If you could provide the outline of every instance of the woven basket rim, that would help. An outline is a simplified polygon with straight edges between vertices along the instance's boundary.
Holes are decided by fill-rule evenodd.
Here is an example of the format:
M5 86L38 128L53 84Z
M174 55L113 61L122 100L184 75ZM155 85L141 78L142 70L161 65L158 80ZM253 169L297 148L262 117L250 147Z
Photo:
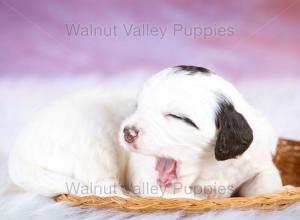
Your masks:
M263 194L258 196L244 197L218 198L212 198L203 200L179 198L142 197L136 197L124 198L116 196L109 197L89 196L85 196L81 197L76 195L66 194L61 195L55 198L58 202L65 202L70 206L90 206L116 209L122 211L139 211L144 212L167 211L177 211L182 210L192 212L200 212L221 210L228 209L235 209L244 210L253 209L269 211L274 210L280 210L288 207L298 201L300 201L300 186L292 189L286 190L276 193Z

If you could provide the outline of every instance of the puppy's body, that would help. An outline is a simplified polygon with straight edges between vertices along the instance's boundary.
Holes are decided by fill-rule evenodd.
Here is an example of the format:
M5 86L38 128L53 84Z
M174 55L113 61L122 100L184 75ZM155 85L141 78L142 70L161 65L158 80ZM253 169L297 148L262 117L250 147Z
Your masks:
M129 92L123 91L116 91L98 88L80 92L62 99L50 105L41 111L30 123L24 130L18 139L16 144L11 153L9 164L9 173L14 183L27 190L32 191L48 196L53 196L63 193L83 194L81 195L95 194L103 196L107 196L117 194L123 194L120 185L124 184L126 172L126 168L128 153L124 149L119 146L117 136L121 121L130 113L132 112L135 104L135 95Z

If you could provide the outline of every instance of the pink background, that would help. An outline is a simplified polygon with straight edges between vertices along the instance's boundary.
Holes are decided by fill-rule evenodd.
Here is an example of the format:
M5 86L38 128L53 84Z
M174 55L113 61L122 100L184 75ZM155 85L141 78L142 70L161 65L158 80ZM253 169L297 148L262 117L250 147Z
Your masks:
M114 74L121 74L129 71L143 68L149 70L148 72L157 71L165 67L183 64L190 64L208 67L231 78L272 76L281 77L295 77L300 75L300 30L299 26L300 16L300 4L293 0L245 1L151 1L126 1L122 0L104 1L76 1L6 0L0 2L0 75L25 76L29 75L52 76L94 73L107 76ZM179 23L187 26L212 26L234 27L234 36L211 36L206 39L183 36L173 36L169 33L162 41L159 37L127 37L120 34L116 37L91 36L85 37L68 36L65 25L71 23L85 25L103 26L116 25L121 28L123 24L133 24L137 25L146 24L171 28L174 23Z

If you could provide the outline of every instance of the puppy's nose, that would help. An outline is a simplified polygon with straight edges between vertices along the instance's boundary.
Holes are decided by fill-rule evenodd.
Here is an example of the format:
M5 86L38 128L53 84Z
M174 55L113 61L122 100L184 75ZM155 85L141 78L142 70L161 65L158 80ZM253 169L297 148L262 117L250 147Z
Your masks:
M136 127L132 126L133 127L128 127L126 126L123 131L124 135L124 138L126 142L130 144L131 143L132 143L137 139L139 131Z

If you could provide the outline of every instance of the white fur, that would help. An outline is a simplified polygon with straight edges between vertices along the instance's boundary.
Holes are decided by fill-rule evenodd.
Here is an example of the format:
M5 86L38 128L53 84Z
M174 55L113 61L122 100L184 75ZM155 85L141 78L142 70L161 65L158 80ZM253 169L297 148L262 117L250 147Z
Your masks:
M127 153L118 145L117 134L121 121L132 111L135 101L133 93L125 91L115 91L98 88L89 90L80 92L62 99L48 106L35 116L19 137L15 146L10 154L9 167L10 176L14 183L28 191L33 191L46 196L53 196L63 193L69 193L82 195L93 194L104 196L108 196L116 194L123 194L120 185L123 185L126 173Z
M230 197L239 187L241 195L248 196L278 191L282 188L280 176L272 161L272 154L275 150L277 137L274 135L272 127L262 115L248 104L235 88L231 84L215 74L200 74L189 75L184 71L180 71L176 68L169 68L152 77L145 85L138 98L138 109L124 121L121 131L127 126L134 126L140 131L138 137L134 143L136 149L124 141L122 131L120 137L120 142L128 149L142 154L152 156L142 161L137 157L133 157L129 163L129 172L138 173L143 173L145 164L153 164L153 156L173 158L179 162L179 176L175 183L167 191L166 197L182 197L191 197L195 196L199 198L220 197ZM214 154L214 147L218 131L215 125L215 120L218 104L216 93L221 94L231 100L236 110L245 117L254 133L254 139L247 151L237 158L223 161L216 161ZM170 113L175 115L182 114L190 116L199 127L199 130L176 119L168 117ZM157 174L148 171L143 181L152 183ZM135 184L141 184L140 175L131 179ZM192 187L199 190L188 190ZM135 164L144 164L139 167ZM205 187L208 191L204 192Z

